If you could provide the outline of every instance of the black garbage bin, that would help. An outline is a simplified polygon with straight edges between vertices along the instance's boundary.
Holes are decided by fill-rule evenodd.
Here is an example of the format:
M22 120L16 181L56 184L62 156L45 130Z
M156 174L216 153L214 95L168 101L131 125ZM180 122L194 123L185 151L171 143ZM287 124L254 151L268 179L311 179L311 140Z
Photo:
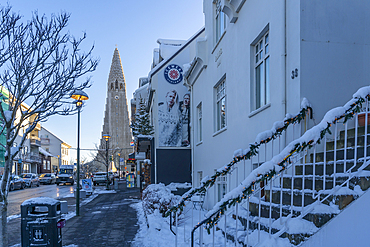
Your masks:
M61 205L59 201L52 198L46 197L39 197L35 198L32 198L25 201L21 204L21 235L22 247L31 246L39 247L40 246L51 246L62 247L62 228L65 224L65 220L61 219Z

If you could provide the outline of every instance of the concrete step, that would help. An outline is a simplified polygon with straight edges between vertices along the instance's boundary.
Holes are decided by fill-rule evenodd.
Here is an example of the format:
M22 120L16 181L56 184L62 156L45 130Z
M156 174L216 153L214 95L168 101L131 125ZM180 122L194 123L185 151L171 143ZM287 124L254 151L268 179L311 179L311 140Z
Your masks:
M363 162L356 162L356 163L355 167L353 160L347 160L347 162L344 162L344 160L337 160L336 162L332 161L329 161L324 164L324 162L319 162L315 163L315 171L313 170L314 166L313 163L299 164L295 164L295 174L298 175L303 175L303 165L304 167L304 174L307 175L313 175L313 172L315 172L315 175L323 176L324 174L324 167L325 169L325 175L332 175L334 172L334 166L336 169L336 173L343 173L346 171L344 170L349 171L350 167L352 173L358 171L358 170L363 164ZM370 165L363 169L370 172Z
M355 150L354 148L348 148L346 151L346 160L354 160ZM357 147L356 159L363 158L364 156L364 147L360 146ZM332 150L327 150L326 153L326 160L327 162L335 160L334 159L334 151ZM344 149L337 149L336 154L336 160L344 160ZM324 153L322 152L320 153L316 153L315 160L316 163L325 161L324 160ZM310 157L308 162L313 164L313 153L308 156ZM366 156L369 157L370 151L370 146L367 146L367 152Z
M268 234L271 226L271 234L274 234L281 230L284 225L285 224L281 225L280 218L276 219L272 219L270 223L270 218L253 216L252 211L248 211L244 208L240 206L240 214L238 215L238 219L245 230L244 231L249 235L254 234L252 233L260 228L262 236L264 232ZM338 209L335 213L317 214L318 213L309 214L301 220L293 217L293 219L288 219L295 221L295 224L300 223L308 224L313 223L312 229L313 227L317 232L317 228L323 225L336 215L339 211ZM289 231L289 230L279 237L283 238L287 238L291 244L295 245L299 244L312 235L314 232L311 231L305 232L294 233ZM283 212L283 218L284 222L287 218L285 217L291 212ZM239 237L238 233L238 238L239 242L244 239L246 234ZM235 227L228 233L233 232L235 237ZM301 228L307 230L307 227L303 227ZM276 210L275 205L272 210ZM236 219L235 214L232 218ZM298 213L295 210L294 214ZM283 211L287 211L284 208ZM234 237L231 238L235 239Z
M352 128L347 130L347 138L351 138L355 137L355 128ZM359 127L358 127L357 131L357 135L360 136L364 136L365 134L365 127L363 126ZM339 138L340 140L344 140L345 138L345 130L340 130L339 133ZM370 131L370 125L368 125L367 128L367 132L369 135Z
M351 202L358 197L357 193L350 189L345 188L341 194L332 195L327 198L323 203L329 205L329 203L333 202L341 209L345 208ZM313 195L317 197L317 192L315 191L305 189L305 193L302 194L302 190L293 190L293 206L302 207L302 197L304 197L304 206L307 206L315 202L318 198L313 198ZM292 189L283 189L282 194L282 201L283 205L291 206L291 201ZM280 203L281 192L279 188L273 188L272 193L272 203L279 205ZM264 193L265 202L270 203L270 190L265 188ZM326 190L320 194L320 199L323 199L330 194L330 190Z
M316 176L313 179L312 175L307 175L304 179L304 189L314 190L318 192L319 191L324 189L323 184L324 186L324 176ZM358 185L363 191L367 190L370 186L370 173L369 176L354 177L350 179L349 184L349 189L354 189ZM295 176L294 179L293 189L302 190L302 186L303 176ZM283 189L291 189L292 185L291 182L293 177L286 175L283 179ZM337 174L336 181L336 185L340 185L345 182L348 178L348 174ZM332 176L325 176L325 189L327 190L333 188L333 180L334 180ZM315 188L313 188L313 182L315 182Z
M358 133L357 140L357 146L359 147L363 147L365 142L365 136L364 134L360 135ZM343 138L340 137L340 139L336 140L337 149L344 149L345 144L345 140L344 135L343 133ZM347 137L347 148L354 148L356 139L355 137ZM327 141L326 146L326 150L334 150L335 143L334 139L333 141ZM370 133L368 133L367 136L367 147L370 143Z

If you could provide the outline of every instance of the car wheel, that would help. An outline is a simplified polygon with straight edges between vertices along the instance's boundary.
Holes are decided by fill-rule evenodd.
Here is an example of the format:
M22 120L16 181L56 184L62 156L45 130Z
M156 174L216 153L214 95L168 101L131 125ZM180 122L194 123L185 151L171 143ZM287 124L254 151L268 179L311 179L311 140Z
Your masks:
M25 189L25 184L23 182L21 185L21 189Z
M12 184L10 184L10 186L9 190L12 191L14 190L14 185Z
M56 183L57 186L59 186L59 183Z
M39 187L40 185L40 183L37 183L36 186Z

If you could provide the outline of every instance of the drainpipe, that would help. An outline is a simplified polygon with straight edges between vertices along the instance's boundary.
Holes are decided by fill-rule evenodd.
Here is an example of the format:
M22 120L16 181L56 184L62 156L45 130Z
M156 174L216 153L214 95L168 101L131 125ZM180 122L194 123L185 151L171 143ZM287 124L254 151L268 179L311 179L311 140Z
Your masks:
M188 88L190 90L191 96L190 105L191 103L190 110L190 116L191 122L190 120L191 126L190 125L191 131L191 137L190 135L191 142L190 147L191 145L191 176L192 184L193 186L195 182L194 179L194 148L195 143L194 128L194 112L193 114L194 109L193 86L188 82L187 77L184 77L185 83L184 83Z
M283 8L284 15L283 20L284 18L284 48L283 46L284 52L284 82L283 97L284 111L284 115L283 117L284 119L287 113L287 70L287 0L284 0L284 10ZM284 138L284 146L288 145L287 144L287 137L285 133Z

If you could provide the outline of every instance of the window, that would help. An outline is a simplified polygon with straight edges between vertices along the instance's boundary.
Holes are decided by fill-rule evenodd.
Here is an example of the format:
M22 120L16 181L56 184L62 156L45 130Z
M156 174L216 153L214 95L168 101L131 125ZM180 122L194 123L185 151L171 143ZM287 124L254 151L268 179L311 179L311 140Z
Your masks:
M201 182L203 178L203 171L199 171L197 172L198 174L198 186L201 186Z
M218 131L226 127L226 99L225 78L223 78L221 82L217 85L215 89L216 93L216 131Z
M259 108L269 103L270 93L269 70L269 33L267 32L254 44L254 73L255 77L254 90L254 97L252 96L254 99L254 110Z
M215 33L216 43L218 42L222 35L225 30L226 26L226 18L225 14L221 11L221 0L216 0L215 4Z
M227 176L221 176L217 178L217 200L220 201L224 196L227 192Z
M200 103L197 107L197 113L198 121L197 132L198 142L201 142L202 140L202 103Z

